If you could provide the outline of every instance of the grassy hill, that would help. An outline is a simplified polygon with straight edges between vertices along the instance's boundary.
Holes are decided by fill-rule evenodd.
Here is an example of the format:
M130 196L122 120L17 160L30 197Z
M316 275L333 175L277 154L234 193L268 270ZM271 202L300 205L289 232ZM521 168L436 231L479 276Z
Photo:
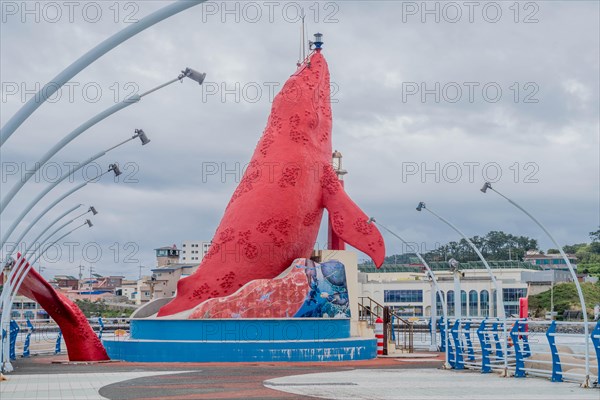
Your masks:
M565 310L580 310L581 308L576 288L574 283L562 283L554 286L554 312L555 310L560 318ZM550 311L551 307L551 291L549 290L529 297L529 309L532 315L538 317L543 317L545 313ZM583 283L581 285L589 317L593 319L593 309L596 304L600 304L600 284Z

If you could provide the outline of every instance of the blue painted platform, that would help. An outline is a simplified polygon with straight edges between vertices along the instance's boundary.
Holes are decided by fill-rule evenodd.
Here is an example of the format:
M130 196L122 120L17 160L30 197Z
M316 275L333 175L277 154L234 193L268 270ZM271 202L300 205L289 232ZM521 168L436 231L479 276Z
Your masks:
M111 359L135 362L285 362L346 361L372 359L376 357L376 340L354 337L350 337L350 319L342 319L294 318L296 319L217 319L183 320L140 319L131 321L131 334L129 338L118 338L104 339L103 343Z

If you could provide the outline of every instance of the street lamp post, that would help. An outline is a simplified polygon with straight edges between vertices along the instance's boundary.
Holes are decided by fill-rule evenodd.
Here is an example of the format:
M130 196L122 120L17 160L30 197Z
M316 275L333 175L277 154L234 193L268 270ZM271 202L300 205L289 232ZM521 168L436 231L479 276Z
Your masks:
M416 254L419 259L426 269L433 285L436 291L439 295L442 303L442 309L445 326L445 360L444 369L451 369L449 362L448 331L448 317L446 300L439 286L435 275L428 264L416 248L415 248L401 237L382 224L377 222L374 218L370 218L368 222L376 223L379 226L398 239L408 247L410 248L412 252ZM435 324L432 320L433 329L435 329ZM432 311L434 305L432 303Z
M51 228L70 212L71 211L67 211L56 218L45 228L36 236L36 238L31 241L30 244L31 245L38 243L39 239ZM89 209L83 213L78 215L70 220L71 222L85 215L90 212L91 206L90 209ZM82 206L82 204L78 205L74 208L78 208ZM28 252L26 250L23 254L27 256Z
M576 287L583 314L584 324L584 334L586 339L585 356L585 364L586 375L585 380L582 384L582 387L590 387L590 367L589 332L587 310L585 301L581 287L577 278L577 275L569 259L562 248L555 239L540 221L518 204L509 198L493 188L489 181L485 183L481 190L485 194L488 189L496 193L505 199L511 204L520 210L539 226L550 239L559 251L569 270Z
M129 138L105 150L98 153L90 158L85 160L76 167L65 173L58 179L42 191L33 199L30 202L15 219L11 225L4 234L0 240L0 250L4 245L10 236L23 219L35 205L53 189L66 179L82 168L111 151L132 140L138 138L142 141L142 145L148 144L149 140L143 130L139 129L135 129L136 134Z
M7 283L3 287L2 292L0 296L0 304L4 304L6 300L10 294L13 290L12 284L15 280L14 277L18 270L21 264L14 265L16 264L11 262L12 260L11 256L14 249L14 247L9 253L6 259L6 264L8 265L12 264L13 266L10 270L8 276ZM107 171L102 173L96 177L91 180L97 179L109 172L114 172L115 176L118 176L120 173L113 163ZM90 182L85 182L72 190L68 192L59 199L59 201L63 199L68 195L81 188L88 184L86 183ZM21 256L20 258L24 258L34 245L36 241L33 241ZM80 216L82 216L91 211L94 216L98 213L94 207L90 207L88 211ZM43 234L49 227L42 232ZM42 235L40 234L36 240ZM15 246L18 247L19 243Z
M5 259L10 261L10 256L12 255L19 245L21 241L26 235L48 211L44 210L45 212L39 214L27 227L20 236L18 240L15 242L13 247L9 250ZM81 207L83 204L77 204L62 214L53 221L45 230L41 232L40 236L44 234L47 230L60 220L73 211ZM32 242L38 241L36 240L40 238L38 238ZM52 206L57 204L57 203Z
M461 280L460 282L461 273L459 267L459 262L453 258L451 258L448 263L453 274L454 290L454 307L455 315L456 319L460 319L462 316L462 301Z
M8 304L7 300L14 297L14 293L18 293L18 289L31 268L32 263L27 263L23 264L24 260L24 255L28 253L35 242L34 240L19 258L19 263L14 262L11 257L13 249L7 259L5 264L13 266L7 271L5 268L5 274L7 274L6 281L3 287L0 297L0 303L4 310L12 308L12 300ZM50 205L43 213L43 214L60 202L73 193L87 185L90 181L86 181L66 193ZM95 177L92 180L98 179L107 173L112 171L117 177L120 173L116 164L111 164L108 170ZM0 327L4 327L6 322L3 316L7 313L3 313L2 322L0 322ZM95 215L97 212L94 207L90 207L88 211ZM13 284L18 280L14 277L20 272L20 276L17 285ZM8 360L8 365L6 371L10 372L12 369ZM2 356L4 351L9 351L0 349L0 356ZM1 345L6 345L3 341ZM48 227L43 232L47 231ZM71 233L70 231L67 235Z
M19 264L25 263L26 266L24 272L20 277L12 293L9 298L9 301L3 305L3 311L1 318L0 330L8 328L10 319L10 312L14 299L18 292L23 281L34 264L45 251L58 242L85 225L92 226L91 221L87 219L84 223L66 233L56 240L38 255L31 263L22 258ZM8 335L5 335L1 340L2 347L1 351L2 365L2 371L7 372L12 372L13 368L10 362L8 339ZM9 285L9 280L6 284Z
M34 165L32 169L27 171L25 175L20 179L16 183L0 202L0 215L9 203L33 175L48 162L51 158L72 141L90 128L111 115L129 106L138 102L144 97L175 82L188 78L202 84L206 75L205 73L200 73L190 68L187 68L180 73L178 77L145 92L140 95L134 95L112 106L88 120L66 136L57 143L40 158ZM138 136L142 140L142 144L146 144L143 136Z
M496 298L498 317L502 320L503 330L503 341L502 345L504 366L503 376L508 377L507 341L508 337L506 324L507 324L505 311L502 293L499 289L497 281L489 265L479 250L465 234L454 225L427 207L424 202L420 202L415 210L419 211L426 210L446 224L464 238L469 245L476 253L483 263L489 274L493 285L496 291ZM455 294L455 295L461 297L461 293Z
M207 0L179 0L160 9L130 25L108 38L86 53L62 71L25 104L18 111L0 130L0 148L8 139L31 114L66 83L73 77L106 53L132 37L157 23L189 8L201 4Z

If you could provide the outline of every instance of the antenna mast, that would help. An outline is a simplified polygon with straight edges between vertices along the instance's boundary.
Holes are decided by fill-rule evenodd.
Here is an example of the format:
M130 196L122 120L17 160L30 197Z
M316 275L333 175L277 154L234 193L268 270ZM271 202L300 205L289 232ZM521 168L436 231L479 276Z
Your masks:
M301 8L301 15L300 13L301 21L301 33L300 54L300 58L297 64L298 67L300 67L306 58L306 51L305 30L305 13L304 8Z

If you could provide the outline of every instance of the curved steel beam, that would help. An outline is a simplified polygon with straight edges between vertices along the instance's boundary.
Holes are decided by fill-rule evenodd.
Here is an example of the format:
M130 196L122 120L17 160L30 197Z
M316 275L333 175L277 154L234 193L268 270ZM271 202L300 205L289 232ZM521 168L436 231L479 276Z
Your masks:
M132 37L157 23L187 9L202 3L207 0L179 0L143 18L136 23L130 25L102 42L82 56L66 68L47 84L20 109L10 119L0 130L0 148L29 116L69 80L106 53Z

